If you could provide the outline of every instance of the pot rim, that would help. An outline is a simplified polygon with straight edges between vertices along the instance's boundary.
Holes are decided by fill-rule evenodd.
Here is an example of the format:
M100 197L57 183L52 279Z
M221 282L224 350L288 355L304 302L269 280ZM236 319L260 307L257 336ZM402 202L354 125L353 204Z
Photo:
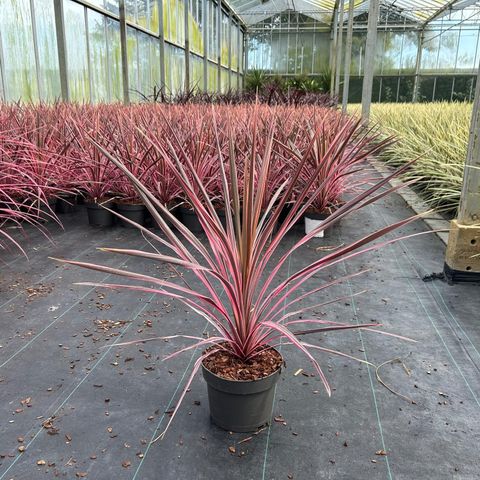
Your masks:
M214 373L206 367L202 361L201 365L204 370L214 377L222 381L234 383L239 384L247 384L247 383L251 384L269 379L280 373L284 364L284 359L282 354L278 350L273 347L270 347L273 349L282 357L282 362L278 368L278 369L271 373L270 375L253 380L239 380L229 379L221 376Z

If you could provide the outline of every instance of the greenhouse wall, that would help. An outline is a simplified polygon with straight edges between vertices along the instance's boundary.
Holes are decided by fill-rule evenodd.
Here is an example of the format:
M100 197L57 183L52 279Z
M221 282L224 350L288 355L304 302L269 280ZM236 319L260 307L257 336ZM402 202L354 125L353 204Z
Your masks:
M418 101L453 100L472 100L475 88L476 70L480 61L480 37L479 32L480 14L478 9L455 11L421 28L406 17L381 15L377 36L374 75L373 101L396 102L413 100L417 57L421 43L420 67L418 73ZM331 63L331 36L330 25L297 12L290 11L275 15L250 26L247 47L248 68L262 70L271 75L291 76L300 75L322 75L329 71ZM350 68L350 79L349 102L360 102L362 79L364 74L367 15L355 17ZM346 20L343 31L344 40L346 36ZM342 59L341 66L342 75L344 63Z
M121 23L125 23L126 77L128 81L128 98L133 101L149 99L163 84L167 93L175 93L190 88L212 91L241 88L243 72L244 24L224 5L208 0L125 0L125 17L121 17L120 0L0 0L0 100L34 102L62 99L83 102L112 102L125 100ZM187 54L188 58L188 86L187 81Z

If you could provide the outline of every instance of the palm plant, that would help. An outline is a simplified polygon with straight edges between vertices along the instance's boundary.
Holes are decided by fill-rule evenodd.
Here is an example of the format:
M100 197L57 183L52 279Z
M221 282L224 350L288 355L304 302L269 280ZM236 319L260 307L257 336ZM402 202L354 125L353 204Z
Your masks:
M277 119L270 119L267 133L259 143L256 139L259 132L257 112L254 108L250 113L254 118L250 131L252 149L246 160L242 176L244 197L240 195L233 134L228 135L229 148L224 159L224 152L217 142L217 160L225 203L232 204L232 209L226 209L226 226L222 225L204 184L197 174L190 156L176 136L170 138L166 147L157 139L151 138L152 144L164 161L170 164L189 202L195 209L206 235L209 249L170 213L168 209L129 170L118 158L94 141L95 147L130 179L150 212L165 234L165 239L137 224L142 233L170 250L171 254L116 248L103 248L105 252L145 258L190 270L202 284L204 290L192 289L189 285L121 269L70 260L59 260L66 263L121 276L136 282L132 285L87 283L83 285L157 293L175 298L207 320L215 332L209 339L192 335L175 335L171 338L186 338L193 341L165 358L172 358L191 349L207 347L196 361L167 426L171 423L194 376L204 361L219 350L245 363L282 341L298 348L314 366L330 396L331 390L325 374L313 351L326 352L352 358L347 354L308 343L297 337L294 327L302 323L315 327L300 333L320 332L358 328L379 332L372 324L355 325L318 319L305 307L299 307L300 301L348 278L338 279L309 289L300 295L294 296L306 282L322 270L393 241L368 245L373 241L414 219L406 219L371 233L320 258L278 281L281 270L291 256L313 237L316 231L298 240L278 259L274 258L282 241L324 187L323 183L311 191L322 166L318 165L299 191L297 185L309 155L323 130L316 131L293 171L266 202L268 178L276 132ZM396 188L384 188L393 174L348 200L326 220L330 226L350 213L384 197ZM339 151L345 150L349 139L339 133L323 153L326 162ZM296 199L285 219L277 226L282 209L295 195ZM223 297L216 285L218 281L224 293ZM216 126L214 135L219 139L220 133ZM225 163L232 173L226 176ZM338 173L334 167L330 175ZM396 174L400 173L407 167L402 167Z

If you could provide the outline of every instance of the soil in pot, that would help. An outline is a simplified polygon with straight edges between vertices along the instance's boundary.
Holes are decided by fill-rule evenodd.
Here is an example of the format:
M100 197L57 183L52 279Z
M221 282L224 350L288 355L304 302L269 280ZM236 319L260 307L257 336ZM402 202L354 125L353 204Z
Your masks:
M280 377L283 360L279 352L272 348L267 348L247 362L242 361L227 351L219 351L206 358L202 364L203 375L207 383L211 419L218 426L228 431L241 432L248 432L256 430L270 421L272 416L274 394L275 386Z
M323 223L323 221L329 217L330 213L324 212L319 212L307 210L304 217L305 227L305 234L309 234L313 230ZM321 230L313 236L316 238L323 238L325 234L325 230Z
M57 198L57 201L55 207L55 213L63 214L74 213L77 201L77 195L62 195Z
M147 208L141 203L116 202L116 206L118 213L122 215L132 221L142 226L146 225L145 224ZM127 228L135 228L133 225L122 219L118 217L118 221L121 226Z
M188 229L194 233L202 233L203 229L201 224L196 213L193 209L185 208L187 207L180 206L179 209L180 218L182 222Z
M109 227L114 225L114 214L102 207L100 204L106 202L108 199L103 199L99 202L95 202L88 198L85 204L87 209L89 224L93 226ZM112 202L106 204L109 209L113 207Z

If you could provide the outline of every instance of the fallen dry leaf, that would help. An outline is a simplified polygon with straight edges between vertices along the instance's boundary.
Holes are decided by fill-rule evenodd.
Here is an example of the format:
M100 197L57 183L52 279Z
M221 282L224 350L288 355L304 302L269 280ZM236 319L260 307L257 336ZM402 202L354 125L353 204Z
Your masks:
M376 451L375 454L381 456L386 456L387 454L388 453L384 450L383 449Z
M131 462L128 460L124 460L122 463L122 467L127 468L131 466Z
M46 461L42 459L38 460L37 461L37 465L42 466L46 465Z

